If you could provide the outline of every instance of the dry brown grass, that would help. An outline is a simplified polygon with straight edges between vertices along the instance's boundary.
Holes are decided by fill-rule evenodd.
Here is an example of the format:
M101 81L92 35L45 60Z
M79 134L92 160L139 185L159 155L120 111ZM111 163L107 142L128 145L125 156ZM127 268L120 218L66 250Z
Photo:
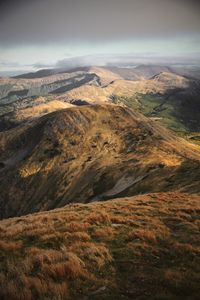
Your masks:
M110 222L110 218L108 213L105 212L107 211L102 210L101 211L93 212L90 214L89 215L86 220L87 220L88 223L93 224L97 224L97 225L102 223L103 224L109 224Z
M147 229L138 229L129 234L129 237L132 238L137 238L142 240L146 240L152 242L150 241L155 242L156 242L156 236L155 232Z
M48 260L49 258L47 255L47 263L42 265L41 271L43 274L48 276L56 280L57 278L62 279L73 279L81 277L86 277L87 273L85 270L85 265L84 263L76 254L72 253L67 253L63 256L55 256L54 259Z
M17 242L8 241L0 240L0 251L13 251L21 249L23 245L22 241L15 241Z
M48 299L60 299L64 300L68 294L68 288L67 284L63 282L62 283L54 282L48 279L48 281L41 277L30 277L22 276L18 277L18 281L12 280L11 279L8 283L5 277L3 282L1 279L1 294L2 300L19 300ZM51 296L54 295L54 298ZM5 286L2 285L5 284Z
M160 299L168 299L181 300L185 294L187 299L198 299L199 291L200 248L199 223L200 200L199 196L190 196L186 194L168 193L164 194L154 194L83 205L79 204L71 205L48 212L35 214L23 217L3 220L0 223L0 259L1 263L0 278L0 298L4 300L42 300L91 299L133 299L146 300L147 295L149 300Z
M86 219L86 222L71 222L65 225L67 226L65 227L67 231L72 232L76 232L83 231L87 230L90 226L90 225L87 221Z
M106 226L108 227L99 228L95 229L94 233L93 234L94 237L99 239L106 240L112 240L114 235L114 229L110 227Z
M70 233L68 232L63 235L68 239L78 240L85 241L89 241L91 238L89 234L85 232L76 232Z
M102 268L105 264L111 262L112 260L112 258L109 252L109 248L108 250L104 244L102 244L98 243L98 244L90 242L75 242L70 248L71 251L75 251L80 257L84 257L89 263L90 264L95 264L98 269Z

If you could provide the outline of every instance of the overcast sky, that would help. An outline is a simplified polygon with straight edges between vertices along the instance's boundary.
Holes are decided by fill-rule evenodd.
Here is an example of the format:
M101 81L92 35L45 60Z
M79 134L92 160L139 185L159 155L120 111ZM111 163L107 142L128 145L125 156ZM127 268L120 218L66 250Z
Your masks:
M48 66L78 57L92 55L92 57L106 55L110 57L121 54L148 56L179 56L198 57L200 53L200 1L196 0L31 0L5 0L0 2L0 71L27 69Z

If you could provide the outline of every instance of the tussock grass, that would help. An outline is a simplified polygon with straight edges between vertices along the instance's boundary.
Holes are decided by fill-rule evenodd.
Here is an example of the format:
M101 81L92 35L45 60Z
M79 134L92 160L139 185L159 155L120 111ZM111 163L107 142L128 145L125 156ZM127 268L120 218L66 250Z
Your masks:
M111 227L105 226L103 227L97 228L94 230L93 237L97 239L104 240L112 240L114 236L115 232L113 228Z
M12 252L14 251L22 248L23 243L20 241L15 242L9 241L0 240L0 251L12 251Z
M200 291L199 285L200 275L200 237L199 233L200 225L199 219L200 205L199 196L171 192L167 193L144 195L89 204L75 204L47 212L34 214L18 218L8 219L0 221L0 299L20 300L53 299L57 300L76 299L176 299L198 299Z

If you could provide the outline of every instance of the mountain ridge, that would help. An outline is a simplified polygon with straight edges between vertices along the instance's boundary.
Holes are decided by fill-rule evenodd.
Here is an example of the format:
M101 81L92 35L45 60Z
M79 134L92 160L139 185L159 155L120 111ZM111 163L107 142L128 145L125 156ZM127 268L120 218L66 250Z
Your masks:
M135 195L140 192L177 190L181 191L200 192L198 182L200 152L198 147L190 144L143 116L124 107L113 105L86 105L53 112L31 122L9 130L0 134L1 162L0 183L0 189L1 217L5 217L29 213L34 211L51 209L74 201L87 202L97 199L108 199L117 196ZM152 184L158 176L161 183ZM9 186L9 190L5 190L5 186ZM186 175L190 173L190 178ZM195 168L196 172L192 173Z

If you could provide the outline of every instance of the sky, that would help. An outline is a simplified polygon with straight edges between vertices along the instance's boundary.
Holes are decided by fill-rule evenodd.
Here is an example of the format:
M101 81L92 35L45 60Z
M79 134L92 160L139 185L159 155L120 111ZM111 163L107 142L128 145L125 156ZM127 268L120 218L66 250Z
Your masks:
M89 64L104 65L110 63L116 63L120 61L146 62L157 60L165 62L166 56L174 61L181 61L188 60L194 63L200 62L200 1L196 0L33 0L5 0L0 2L0 74L34 70L42 68L85 65Z

